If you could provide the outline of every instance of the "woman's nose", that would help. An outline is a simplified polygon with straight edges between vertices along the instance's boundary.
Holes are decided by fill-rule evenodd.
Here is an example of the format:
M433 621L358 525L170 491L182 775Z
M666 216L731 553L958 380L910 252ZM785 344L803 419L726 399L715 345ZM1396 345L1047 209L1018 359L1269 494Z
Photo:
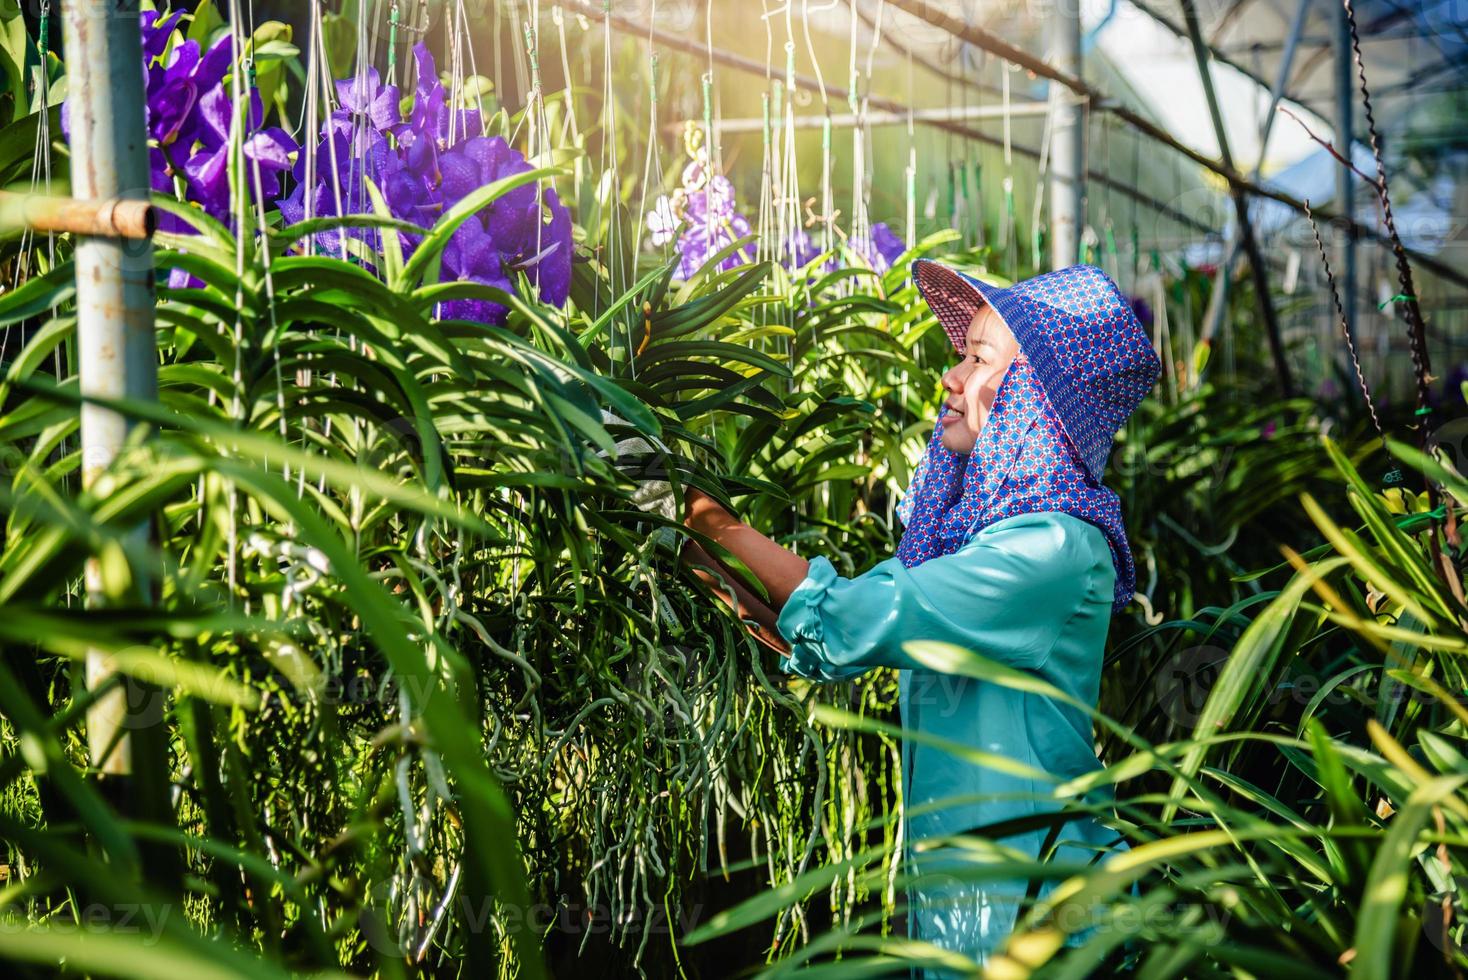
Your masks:
M951 393L960 393L963 386L963 364L958 364L943 373L941 380L943 387Z

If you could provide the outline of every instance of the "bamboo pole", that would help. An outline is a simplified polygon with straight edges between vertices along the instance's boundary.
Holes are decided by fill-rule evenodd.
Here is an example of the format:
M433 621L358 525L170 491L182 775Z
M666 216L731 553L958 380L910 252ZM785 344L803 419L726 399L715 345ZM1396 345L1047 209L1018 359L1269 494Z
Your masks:
M148 201L113 198L105 200L79 200L74 198L0 191L0 231L22 228L43 232L75 234L98 237L133 239L148 239L156 229L157 219L152 205Z
M150 183L138 0L110 0L106 3L71 2L64 9L65 56L68 67L72 193L83 202L134 202L128 213L150 196ZM158 395L153 313L155 277L150 239L82 233L75 244L77 328L80 389L83 396L153 400ZM144 694L142 707L129 703L127 683L98 700L86 713L91 764L105 776L131 776L136 738L151 721L143 712L158 709L157 698ZM88 402L80 411L83 487L90 487L119 453L133 424L112 410ZM119 583L108 581L97 559L87 562L85 577L89 604L104 605ZM89 688L105 682L112 672L106 654L91 650L85 660ZM133 533L147 535L145 526Z

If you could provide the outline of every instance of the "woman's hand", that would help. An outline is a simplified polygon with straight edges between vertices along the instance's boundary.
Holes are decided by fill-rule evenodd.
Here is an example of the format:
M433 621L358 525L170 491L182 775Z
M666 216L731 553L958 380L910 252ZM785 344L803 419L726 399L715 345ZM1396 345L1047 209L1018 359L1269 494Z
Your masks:
M789 653L789 646L780 635L777 628L778 615L760 599L752 594L729 569L706 553L696 542L689 540L683 549L682 560L689 565L695 576L705 583L725 604L730 606L752 636L762 644L783 656Z
M746 524L706 493L689 487L685 493L685 525L711 539L734 555L759 579L769 596L771 609L778 612L808 573L808 562Z

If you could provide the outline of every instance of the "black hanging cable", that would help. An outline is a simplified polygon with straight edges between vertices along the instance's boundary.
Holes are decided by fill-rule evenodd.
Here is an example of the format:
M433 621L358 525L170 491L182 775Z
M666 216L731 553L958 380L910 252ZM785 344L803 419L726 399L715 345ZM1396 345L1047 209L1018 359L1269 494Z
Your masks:
M1371 421L1378 435L1384 452L1390 461L1391 456L1386 437L1378 416L1377 410L1363 371L1325 247L1311 209L1309 198L1304 198L1305 217L1311 227L1317 249L1324 271L1328 288L1345 341L1358 386L1368 410ZM1383 482L1389 485L1400 483L1404 477L1395 465L1383 475Z
M1424 442L1430 420L1431 408L1428 401L1430 365L1425 336L1425 328L1413 280L1412 270L1396 227L1389 192L1384 159L1381 149L1361 54L1359 35L1354 13L1352 0L1343 0L1356 65L1371 148L1377 171L1376 190L1381 202L1384 220L1396 260L1399 281L1402 291L1395 299L1403 304L1409 328L1410 349L1417 389L1417 415L1421 417L1420 442Z

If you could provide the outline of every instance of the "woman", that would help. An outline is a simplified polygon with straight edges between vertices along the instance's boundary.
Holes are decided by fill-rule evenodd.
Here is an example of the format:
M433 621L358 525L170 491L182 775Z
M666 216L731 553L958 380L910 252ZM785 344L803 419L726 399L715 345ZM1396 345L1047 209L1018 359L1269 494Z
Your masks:
M961 356L941 377L946 400L912 482L897 510L905 528L896 555L855 578L839 577L826 557L802 558L749 527L706 494L688 491L685 522L735 555L760 579L771 600L766 605L735 581L722 582L767 643L773 630L790 645L781 668L809 679L839 682L879 666L898 668L902 727L987 753L989 764L966 762L925 741L903 739L904 832L911 866L924 875L910 892L909 934L983 964L1011 932L1028 881L963 877L975 854L946 847L919 855L910 844L1055 809L1050 780L1037 777L1036 769L1067 780L1098 768L1088 716L1049 698L931 669L903 650L907 640L945 641L1040 677L1084 703L1095 705L1109 620L1133 597L1134 569L1116 494L1101 482L1112 438L1159 378L1160 363L1127 301L1103 271L1083 264L998 289L925 259L913 264L914 281ZM1067 822L1051 861L1083 863L1127 846L1092 817ZM1037 859L1048 830L994 835L999 853ZM683 553L707 581L728 572L692 542ZM1060 923L1069 932L1086 935L1085 923Z

